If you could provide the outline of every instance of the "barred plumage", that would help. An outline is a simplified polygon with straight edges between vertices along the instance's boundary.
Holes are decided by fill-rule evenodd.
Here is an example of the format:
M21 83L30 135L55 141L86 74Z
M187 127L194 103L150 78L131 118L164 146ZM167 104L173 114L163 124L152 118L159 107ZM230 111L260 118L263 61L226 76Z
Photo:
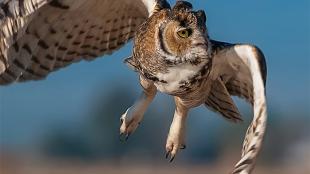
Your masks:
M139 73L140 81L143 91L139 99L121 116L122 124L119 131L128 137L137 127L142 119L144 113L156 94L157 90L174 96L176 107L173 121L171 125L166 144L167 155L173 160L177 152L185 147L185 123L188 111L192 108L202 104L232 121L242 120L240 114L230 95L235 95L245 99L254 107L254 118L247 131L243 145L241 160L236 164L232 173L248 174L253 170L258 153L261 148L266 126L267 114L265 93L266 77L267 72L265 59L261 51L255 46L244 44L233 44L210 40L206 26L206 17L203 10L193 11L190 3L183 1L177 1L176 5L171 9L169 4L164 0L54 0L1 0L0 5L0 84L9 84L16 82L41 79L45 77L51 72L81 60L91 60L106 54L110 54L122 46L135 35L133 55L124 61Z
M17 0L3 1L0 6L2 11L1 28L1 36L0 45L1 49L0 70L0 84L8 84L16 81L20 81L41 79L47 76L50 72L83 59L90 60L96 57L111 53L119 48L132 38L136 29L149 15L148 8L140 1L131 2L118 0L113 1L107 0L67 0L63 1L57 0L27 0L21 1Z

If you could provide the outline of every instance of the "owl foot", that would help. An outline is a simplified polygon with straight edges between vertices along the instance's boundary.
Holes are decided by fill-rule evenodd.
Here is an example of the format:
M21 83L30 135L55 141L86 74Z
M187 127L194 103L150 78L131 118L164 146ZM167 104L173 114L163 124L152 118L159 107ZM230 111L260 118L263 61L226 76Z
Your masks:
M120 120L120 141L127 141L129 137L136 129L139 125L141 121L143 116L142 117L139 113L135 112L132 111L130 107L121 117Z
M185 143L185 133L186 128L185 124L187 115L188 109L180 104L180 99L176 97L175 96L176 105L176 109L174 115L173 121L172 121L167 139L166 146L166 158L171 162L174 160L176 155L179 150L180 149L184 149L186 148Z
M174 125L172 124L167 140L166 147L166 159L169 159L169 162L171 162L174 160L176 155L180 148L181 149L185 149L186 147L184 141L184 137L185 133L184 129L176 125ZM175 121L174 123L176 123Z
M169 161L169 162L173 162L173 161L175 158L176 154L178 150L177 149L178 145L174 146L173 144L171 147L170 145L168 149L166 146L166 151L165 158L170 160ZM186 145L182 145L178 148L182 150L186 148ZM176 149L175 153L174 151L173 153L173 149Z
M148 80L144 79L144 77L140 76L140 83L143 88L143 90L139 97L131 107L127 109L127 111L122 115L120 119L121 123L120 130L120 138L123 142L124 141L128 140L129 136L134 132L139 125L143 118L144 114L147 109L148 106L156 95L157 90L153 83Z

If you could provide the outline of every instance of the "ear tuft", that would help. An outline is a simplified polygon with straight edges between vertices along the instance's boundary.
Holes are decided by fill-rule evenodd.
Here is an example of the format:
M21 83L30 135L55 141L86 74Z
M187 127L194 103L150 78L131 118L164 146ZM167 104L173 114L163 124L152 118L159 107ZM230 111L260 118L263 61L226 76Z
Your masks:
M204 11L202 10L198 10L196 13L199 18L202 19L203 23L206 23L206 15Z

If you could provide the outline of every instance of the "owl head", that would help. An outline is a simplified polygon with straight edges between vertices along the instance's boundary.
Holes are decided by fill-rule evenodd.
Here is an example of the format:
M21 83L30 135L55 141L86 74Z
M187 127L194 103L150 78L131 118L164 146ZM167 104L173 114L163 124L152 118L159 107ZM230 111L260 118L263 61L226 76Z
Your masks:
M207 32L206 23L206 16L204 11L200 10L196 11L192 11L192 4L188 2L182 1L177 1L176 5L170 10L168 10L166 20L160 24L158 32L159 38L159 52L167 61L176 62L176 63L189 61L194 63L198 63L202 61L209 58L210 54L210 45Z

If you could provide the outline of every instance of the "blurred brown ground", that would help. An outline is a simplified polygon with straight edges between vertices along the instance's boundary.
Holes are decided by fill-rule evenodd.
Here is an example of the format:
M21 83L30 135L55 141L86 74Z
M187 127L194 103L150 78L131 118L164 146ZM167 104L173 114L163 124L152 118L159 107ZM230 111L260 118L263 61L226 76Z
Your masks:
M24 159L19 156L15 156L11 154L2 154L0 164L0 173L3 174L200 174L204 173L213 174L223 174L228 173L232 167L232 162L234 159L227 158L218 160L217 163L205 165L201 164L196 165L194 164L182 164L176 161L172 163L164 161L159 162L145 161L133 161L127 158L114 161L92 161L70 160L48 159L44 159L36 157ZM305 161L295 166L282 164L280 165L271 165L269 166L258 164L253 173L256 174L310 174L310 168L309 161Z

